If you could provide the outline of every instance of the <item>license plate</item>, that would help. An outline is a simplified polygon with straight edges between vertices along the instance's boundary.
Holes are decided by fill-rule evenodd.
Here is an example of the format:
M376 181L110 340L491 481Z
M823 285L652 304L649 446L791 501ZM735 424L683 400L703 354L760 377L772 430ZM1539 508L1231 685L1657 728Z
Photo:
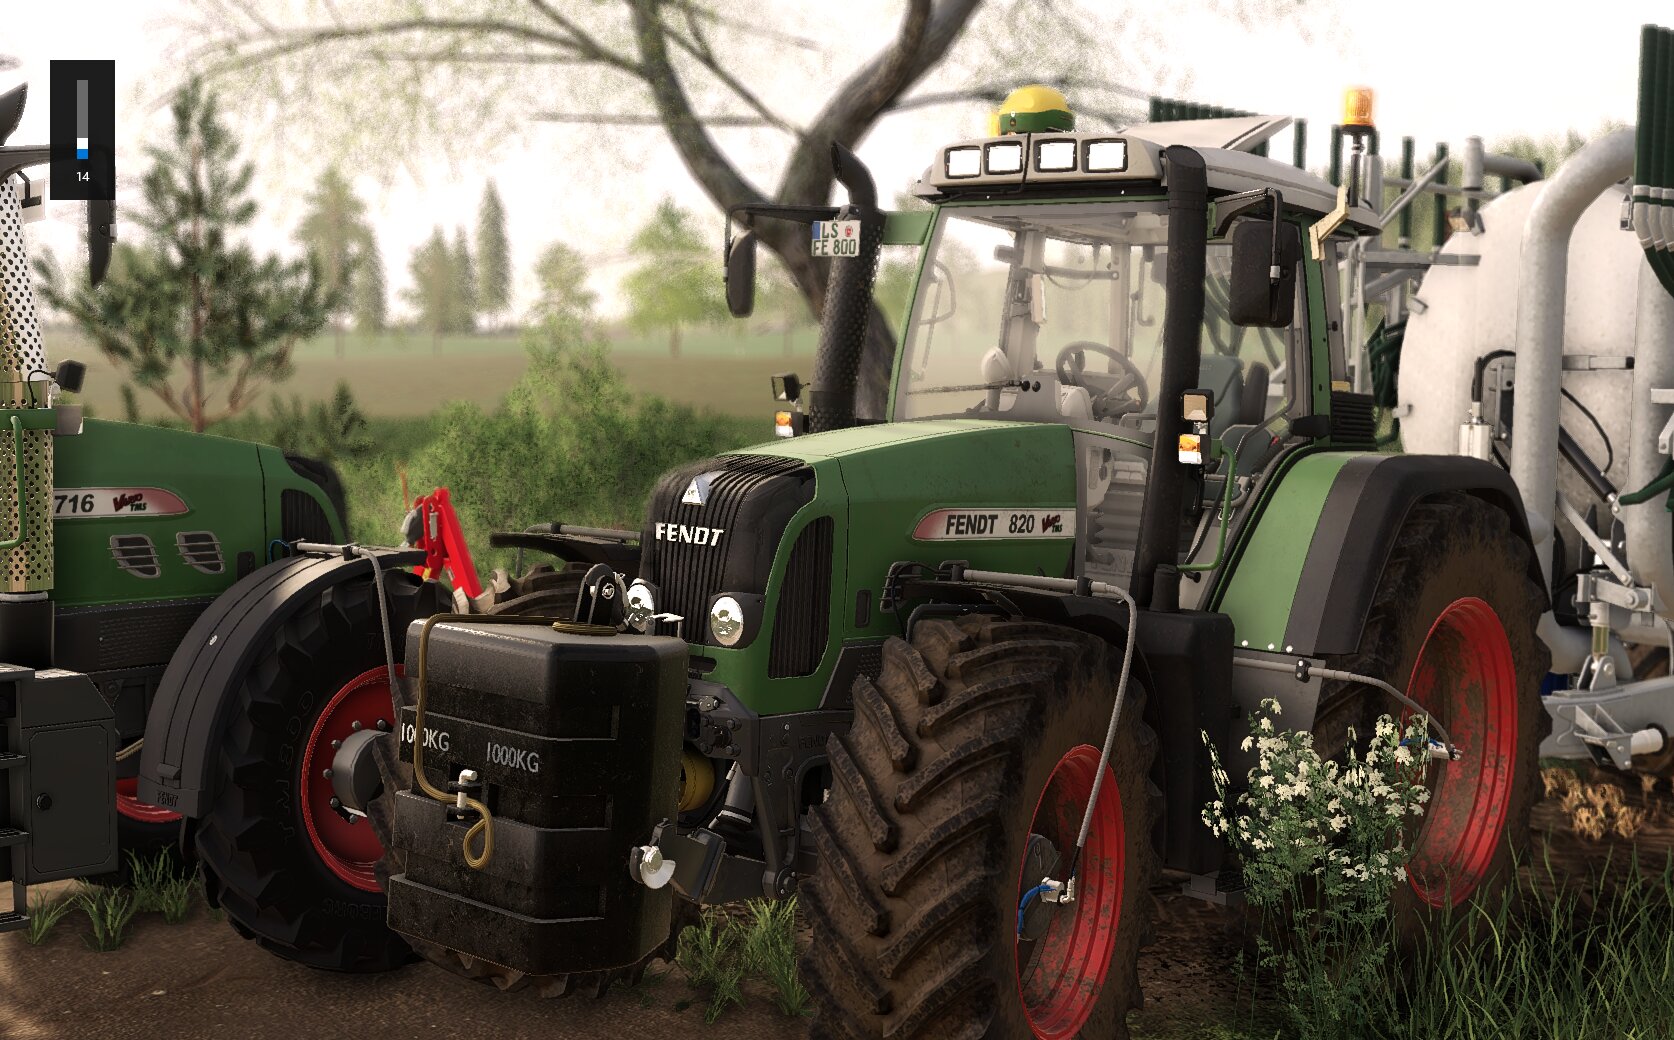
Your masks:
M816 221L812 223L812 255L816 257L858 257L861 234L861 220L835 220L831 221Z

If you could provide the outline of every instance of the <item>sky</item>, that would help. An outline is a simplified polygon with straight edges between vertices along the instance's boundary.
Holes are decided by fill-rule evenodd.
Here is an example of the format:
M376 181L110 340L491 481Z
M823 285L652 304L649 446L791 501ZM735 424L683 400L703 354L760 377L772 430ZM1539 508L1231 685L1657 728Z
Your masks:
M1667 0L1595 0L1554 32L1552 21L1504 5L1415 0L1402 5L1337 0L1336 32L1306 40L1293 23L1249 26L1203 14L1160 19L1163 56L1186 76L1184 83L1129 82L1139 90L1169 90L1196 101L1309 119L1312 164L1324 165L1327 128L1338 117L1342 88L1361 83L1377 90L1377 120L1386 142L1408 133L1418 139L1421 158L1443 140L1459 155L1465 137L1593 131L1606 119L1632 124L1636 97L1638 28L1648 20L1674 24ZM713 221L718 256L722 222L656 129L617 133L604 150L628 148L639 158L626 173L602 161L596 171L576 162L599 149L586 129L541 124L516 144L468 164L400 167L380 174L351 170L379 236L392 293L408 285L407 258L434 226L472 225L485 181L494 178L508 207L517 307L533 300L533 261L545 243L561 239L597 259L593 280L607 314L620 309L614 286L626 269L621 245L665 193ZM48 62L54 58L109 58L117 61L118 176L133 186L143 165L140 148L166 131L165 114L140 100L173 73L164 61L186 8L176 0L80 0L74 5L20 2L0 18L0 53L21 59L21 67L0 71L0 89L26 79L36 93L12 144L46 141ZM882 121L858 150L887 196L908 186L928 163L936 143L979 133L987 113L975 104L932 108ZM263 212L250 236L259 248L290 251L310 164L295 156L280 169L263 169ZM889 38L899 18L899 0L845 0L842 40L829 46L835 68L853 67ZM810 113L819 100L793 51L753 72L750 83L798 116ZM49 204L49 220L32 231L32 241L65 250L82 218L76 203ZM819 30L823 0L777 0L804 29ZM788 139L755 132L743 143L759 152L789 147ZM773 165L765 156L750 163L762 175ZM1318 10L1332 0L1306 0Z

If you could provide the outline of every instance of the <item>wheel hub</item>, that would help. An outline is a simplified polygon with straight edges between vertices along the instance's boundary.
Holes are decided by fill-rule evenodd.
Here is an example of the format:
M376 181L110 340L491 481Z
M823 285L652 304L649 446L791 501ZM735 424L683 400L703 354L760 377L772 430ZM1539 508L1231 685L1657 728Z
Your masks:
M332 696L316 720L306 744L300 770L301 804L304 827L316 854L329 870L349 884L368 892L381 891L374 869L384 850L365 814L365 806L376 793L379 780L372 754L372 740L391 726L392 700L387 667L379 666L351 679Z
M1105 983L1114 952L1125 876L1125 839L1121 795L1113 773L1107 765L1088 836L1076 869L1077 898L1071 904L1046 904L1032 925L1028 908L1022 913L1025 933L1040 927L1038 938L1019 936L1014 948L1017 984L1029 1025L1037 1040L1070 1040L1086 1025ZM1018 903L1057 867L1058 850L1074 847L1100 764L1099 748L1079 744L1060 758L1039 797L1018 875Z
M1025 851L1022 877L1025 884L1033 878L1037 885L1044 879L1054 875L1061 862L1061 855L1050 839L1038 834L1030 833ZM1023 906L1019 909L1020 921L1018 932L1019 943L1033 943L1045 935L1053 915L1061 904L1036 896L1030 899L1026 893ZM1019 958L1022 962L1027 960L1020 949Z
M1458 906L1485 880L1503 835L1517 766L1518 710L1516 673L1508 638L1498 617L1485 601L1471 596L1455 600L1436 618L1422 646L1408 687L1412 698L1444 720L1453 742L1462 752L1462 760L1438 771L1408 865L1408 876L1418 896L1432 907Z

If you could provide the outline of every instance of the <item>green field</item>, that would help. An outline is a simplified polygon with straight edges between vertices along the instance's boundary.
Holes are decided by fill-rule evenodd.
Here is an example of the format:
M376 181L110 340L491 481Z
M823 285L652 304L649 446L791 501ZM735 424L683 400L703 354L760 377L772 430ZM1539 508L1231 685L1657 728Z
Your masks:
M295 373L276 392L308 401L327 399L338 381L348 380L362 409L370 416L395 418L428 415L450 400L466 400L491 408L528 366L520 333L443 337L438 345L426 334L392 332L381 336L344 335L342 357L338 357L336 336L325 335L301 344L295 353ZM729 415L760 416L768 433L774 404L769 391L769 375L790 369L809 377L817 331L811 326L793 332L789 357L781 333L751 331L742 326L687 332L679 359L669 356L666 336L637 337L620 333L609 337L612 358L633 390ZM75 332L60 328L47 331L47 353L53 363L68 357L88 365L83 401L99 416L122 416L120 388L128 376ZM163 418L167 410L153 395L141 390L137 396L143 418ZM266 413L268 390L253 408Z

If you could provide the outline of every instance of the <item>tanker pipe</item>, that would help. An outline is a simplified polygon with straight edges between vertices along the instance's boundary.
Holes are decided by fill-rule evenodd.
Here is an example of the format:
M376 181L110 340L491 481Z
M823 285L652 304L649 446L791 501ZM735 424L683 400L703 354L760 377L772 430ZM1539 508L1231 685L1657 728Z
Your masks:
M1630 425L1627 488L1643 488L1658 476L1663 459L1653 448L1670 412L1669 406L1652 404L1652 390L1674 388L1674 359L1669 356L1674 341L1674 299L1665 289L1648 261L1639 266ZM1674 515L1662 506L1662 495L1645 504L1619 508L1626 537L1627 563L1635 581L1654 590L1656 610L1666 616L1674 602ZM1636 634L1650 636L1649 641L1660 644L1666 637L1666 632ZM1636 633L1623 633L1631 639Z
M1594 141L1572 156L1544 186L1528 213L1521 245L1515 345L1517 355L1511 474L1522 495L1536 540L1536 554L1550 593L1553 561L1551 551L1556 503L1556 488L1569 239L1580 216L1608 186L1632 175L1635 143L1633 130L1621 130Z

